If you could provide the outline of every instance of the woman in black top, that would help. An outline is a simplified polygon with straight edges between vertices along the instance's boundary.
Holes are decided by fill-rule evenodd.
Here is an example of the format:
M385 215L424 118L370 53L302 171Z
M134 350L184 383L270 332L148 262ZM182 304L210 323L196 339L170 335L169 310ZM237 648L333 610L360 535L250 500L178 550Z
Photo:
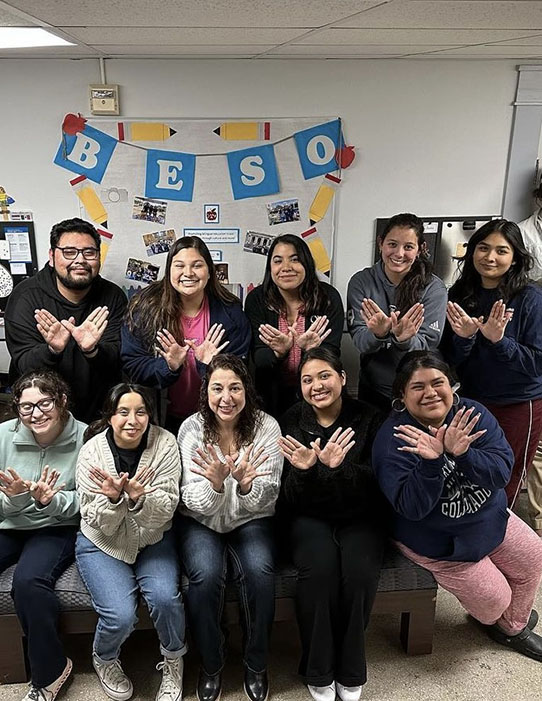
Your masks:
M279 442L285 459L281 498L283 511L289 516L294 564L299 570L296 610L302 646L300 672L315 701L334 701L336 693L342 701L358 701L366 676L364 633L377 589L385 538L383 520L386 510L370 462L372 442L382 420L380 413L373 407L342 394L347 379L340 360L326 348L317 348L307 352L300 365L302 400L285 414L281 422L284 437Z

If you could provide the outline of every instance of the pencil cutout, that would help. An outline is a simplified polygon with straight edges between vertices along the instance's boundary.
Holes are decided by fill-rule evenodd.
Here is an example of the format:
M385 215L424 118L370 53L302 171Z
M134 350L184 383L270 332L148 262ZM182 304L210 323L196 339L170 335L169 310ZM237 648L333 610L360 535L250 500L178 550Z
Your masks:
M177 132L166 124L155 122L118 122L118 137L119 141L164 141L168 139Z
M71 180L70 184L86 211L91 220L106 227L108 214L102 202L98 196L93 186L85 175L81 175Z
M312 254L317 270L328 277L330 277L331 263L328 253L320 236L317 232L316 226L302 233L301 235L305 240Z
M309 218L311 226L323 219L333 199L337 185L341 183L341 179L330 174L326 174L323 179L323 181L319 188L309 209Z
M212 131L225 140L251 140L255 141L262 140L270 140L270 122L228 122L221 125Z
M96 227L101 239L100 254L100 267L104 264L111 241L112 241L113 235L112 233L100 227Z

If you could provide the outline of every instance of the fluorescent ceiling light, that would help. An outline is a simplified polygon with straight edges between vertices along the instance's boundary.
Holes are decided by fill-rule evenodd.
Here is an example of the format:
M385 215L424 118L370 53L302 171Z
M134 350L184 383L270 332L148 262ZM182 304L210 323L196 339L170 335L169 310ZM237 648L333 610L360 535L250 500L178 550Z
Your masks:
M15 27L0 27L0 49L52 46L56 46L75 45L41 28Z

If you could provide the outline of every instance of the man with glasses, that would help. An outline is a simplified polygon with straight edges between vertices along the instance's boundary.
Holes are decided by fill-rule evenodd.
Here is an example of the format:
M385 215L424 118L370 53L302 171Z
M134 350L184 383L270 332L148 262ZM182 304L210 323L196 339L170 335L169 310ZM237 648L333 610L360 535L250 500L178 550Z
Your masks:
M120 380L120 325L127 301L125 295L117 285L100 277L100 237L93 225L77 217L55 224L50 233L49 261L39 273L17 285L9 298L5 315L6 342L11 356L10 378L11 382L28 370L48 368L58 371L71 386L74 404L73 413L77 419L88 422L98 417L107 390Z

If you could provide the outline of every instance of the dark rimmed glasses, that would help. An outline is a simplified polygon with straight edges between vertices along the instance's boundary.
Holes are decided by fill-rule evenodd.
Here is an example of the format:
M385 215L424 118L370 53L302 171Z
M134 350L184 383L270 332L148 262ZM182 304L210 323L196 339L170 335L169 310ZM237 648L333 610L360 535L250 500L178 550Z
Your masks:
M17 411L19 415L24 417L32 415L36 407L43 413L48 413L54 408L56 400L53 398L45 398L35 403L27 402L22 402L15 405Z
M79 248L73 247L62 247L56 246L55 248L61 251L64 258L68 260L75 260L80 253L82 256L85 260L95 260L98 258L100 251L98 248L92 247Z

